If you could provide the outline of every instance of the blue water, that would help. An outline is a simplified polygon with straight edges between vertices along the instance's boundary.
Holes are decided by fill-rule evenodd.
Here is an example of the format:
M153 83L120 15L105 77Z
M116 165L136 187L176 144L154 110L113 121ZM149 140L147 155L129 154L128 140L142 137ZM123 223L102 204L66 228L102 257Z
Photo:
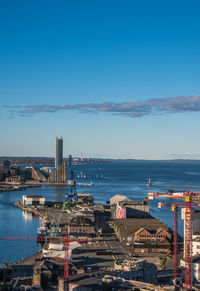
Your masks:
M157 187L149 189L146 185L150 177L153 184L164 184L181 185L200 186L200 162L169 162L147 161L138 161L126 162L122 161L120 162L98 163L74 166L75 174L78 182L83 182L88 183L93 182L94 186L81 186L77 187L77 192L90 193L94 195L95 202L106 203L113 195L118 194L125 195L134 200L138 201L146 197L149 191L151 192L155 191L164 192L168 190L168 188ZM22 199L22 194L41 194L48 200L64 200L66 191L65 187L42 186L37 188L30 188L25 191L0 193L0 235L35 235L40 222L39 218L23 212L18 207L14 206L14 202ZM37 244L34 242L0 241L0 262L13 262L29 255L37 251ZM169 207L157 208L157 204L160 200L157 199L153 201L150 200L150 213L155 217L159 219L173 228L173 214ZM179 218L179 233L183 235L183 227L182 222ZM173 188L173 190L184 190L184 188Z

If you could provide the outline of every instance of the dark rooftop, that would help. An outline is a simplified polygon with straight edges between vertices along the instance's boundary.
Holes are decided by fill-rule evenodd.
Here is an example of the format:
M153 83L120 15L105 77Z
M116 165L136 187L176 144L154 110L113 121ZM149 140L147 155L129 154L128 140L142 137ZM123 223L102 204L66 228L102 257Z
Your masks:
M126 219L115 219L115 225L117 225L120 229L120 235L123 236L133 235L138 229L143 228L151 232L159 229L163 229L167 231L169 230L168 225L167 225L163 223L159 220L154 218L130 218Z

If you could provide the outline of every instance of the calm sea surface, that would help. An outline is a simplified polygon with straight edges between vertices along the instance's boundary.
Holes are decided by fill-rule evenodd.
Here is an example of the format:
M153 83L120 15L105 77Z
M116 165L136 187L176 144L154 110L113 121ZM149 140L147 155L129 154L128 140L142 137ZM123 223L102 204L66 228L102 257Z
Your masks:
M151 192L155 191L164 192L171 188L165 188L157 187L149 189L146 185L150 177L153 184L164 184L200 186L200 162L166 162L144 161L124 162L119 162L99 163L74 166L77 182L83 182L88 183L93 182L94 186L78 186L77 192L90 193L94 195L95 202L106 203L113 195L118 194L125 195L133 200L138 201L146 197L149 191ZM0 235L36 235L37 228L41 220L31 214L24 213L14 205L14 202L22 199L22 194L41 194L48 200L65 200L66 187L41 186L43 187L30 188L25 191L8 192L0 193ZM0 262L13 262L36 252L37 250L37 244L34 242L4 241L0 241ZM157 199L153 201L150 200L150 213L155 217L166 223L173 229L173 215L169 207L157 208L157 203L162 200ZM179 232L182 236L183 230L182 221L179 218ZM184 190L184 188L177 188L177 190Z

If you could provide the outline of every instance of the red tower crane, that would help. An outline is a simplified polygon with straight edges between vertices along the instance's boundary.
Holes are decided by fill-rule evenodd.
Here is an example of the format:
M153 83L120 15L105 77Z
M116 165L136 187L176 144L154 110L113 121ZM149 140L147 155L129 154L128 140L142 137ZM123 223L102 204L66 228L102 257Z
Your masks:
M192 222L192 197L189 195L190 196L186 197L186 202L185 221L185 245L185 253L184 251L185 259L185 284L186 290L192 290L192 225L193 227Z
M176 279L177 277L178 261L178 255L177 257L178 251L178 228L177 217L178 219L177 210L178 210L177 205L173 205L172 208L173 213L174 211L174 223L173 240L174 244L173 245L173 253L174 257L173 264L173 279Z
M173 279L175 279L177 278L178 260L177 253L178 255L178 213L178 207L185 207L185 205L183 204L177 203L175 202L171 204L168 204L163 202L161 203L162 202L158 203L158 207L160 208L164 206L169 206L171 207L173 212L174 212L174 222L173 239Z
M69 243L74 242L87 242L90 240L86 239L70 239L70 237L64 237L63 240L65 247L65 258L64 263L65 261L64 266L64 281L68 283L69 281Z
M173 278L175 279L177 278L178 260L177 254L178 252L178 228L177 230L178 222L178 214L177 216L178 207L183 207L186 209L185 212L185 226L184 230L185 244L184 250L185 266L185 289L188 290L192 290L192 226L193 228L192 221L192 207L200 207L200 204L194 203L192 203L192 198L193 194L191 191L190 193L186 193L185 203L177 202L173 202L172 204L162 203L158 203L159 208L163 206L168 206L172 207L172 211L174 212L174 222L173 243Z

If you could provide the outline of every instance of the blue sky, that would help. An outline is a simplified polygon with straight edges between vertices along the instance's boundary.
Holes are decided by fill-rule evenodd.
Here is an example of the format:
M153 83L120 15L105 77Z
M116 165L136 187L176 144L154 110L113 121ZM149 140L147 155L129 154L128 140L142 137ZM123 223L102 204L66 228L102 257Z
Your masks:
M96 157L165 159L172 158L200 158L200 139L199 135L200 113L200 22L199 18L200 4L198 0L187 1L111 0L75 0L71 1L49 0L10 1L2 0L0 6L0 126L1 133L0 155L17 156L54 156L55 136L63 136L65 155Z

